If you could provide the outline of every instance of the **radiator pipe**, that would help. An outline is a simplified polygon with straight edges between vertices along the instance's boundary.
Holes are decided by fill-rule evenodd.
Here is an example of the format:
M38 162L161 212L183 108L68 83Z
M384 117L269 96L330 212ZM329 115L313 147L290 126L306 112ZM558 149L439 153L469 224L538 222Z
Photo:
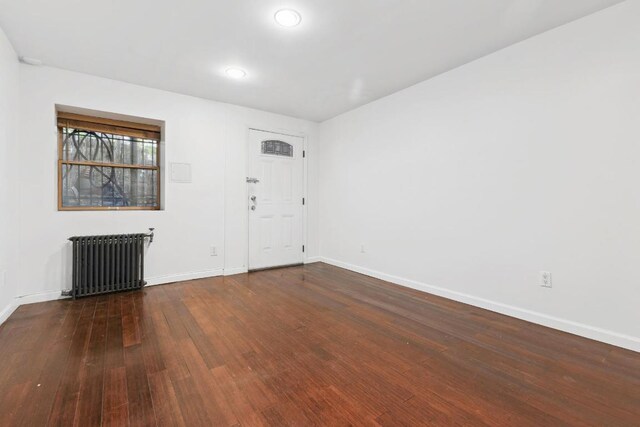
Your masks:
M150 233L146 236L149 237L149 244L153 243L154 233L155 228L149 228Z

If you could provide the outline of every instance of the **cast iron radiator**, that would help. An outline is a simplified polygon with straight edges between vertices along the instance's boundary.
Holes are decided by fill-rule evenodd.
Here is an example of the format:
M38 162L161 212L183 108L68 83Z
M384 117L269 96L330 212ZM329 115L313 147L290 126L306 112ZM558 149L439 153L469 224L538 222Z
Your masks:
M73 298L115 292L140 289L145 285L144 276L144 259L145 239L153 240L153 228L150 234L133 234L90 236L76 236L69 239L73 244L72 267L72 290L71 294Z

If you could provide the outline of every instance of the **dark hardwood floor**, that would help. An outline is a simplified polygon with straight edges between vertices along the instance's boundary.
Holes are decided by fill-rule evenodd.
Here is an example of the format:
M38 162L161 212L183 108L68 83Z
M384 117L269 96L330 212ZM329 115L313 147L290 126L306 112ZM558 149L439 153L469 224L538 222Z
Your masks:
M635 353L408 289L323 264L312 265L151 287L139 292L21 306L0 329L0 426L77 425L294 426L317 425L467 425L552 426L559 425L640 426L640 354Z

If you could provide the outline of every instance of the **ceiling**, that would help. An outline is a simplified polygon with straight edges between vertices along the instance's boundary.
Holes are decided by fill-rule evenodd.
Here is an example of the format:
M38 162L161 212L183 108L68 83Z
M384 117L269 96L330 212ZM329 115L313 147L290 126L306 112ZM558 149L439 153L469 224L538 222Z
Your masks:
M190 95L251 107L317 121L322 121L446 71L529 37L620 2L615 0L181 0L0 0L0 23L19 55L39 59L47 65ZM280 8L294 8L302 14L302 23L294 28L279 27L272 17ZM233 65L247 71L246 79L230 80L223 71Z

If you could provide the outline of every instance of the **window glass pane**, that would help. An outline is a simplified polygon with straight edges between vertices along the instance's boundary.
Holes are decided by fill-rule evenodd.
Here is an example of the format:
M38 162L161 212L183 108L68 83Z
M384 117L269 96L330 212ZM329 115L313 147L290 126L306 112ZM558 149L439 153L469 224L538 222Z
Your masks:
M157 140L127 136L67 127L62 127L62 207L140 207L157 208L159 204L158 183ZM95 165L73 164L73 162L84 162L122 165L122 167L111 167ZM155 169L140 169L136 167L157 168Z
M157 155L155 157L157 141L153 140L120 135L63 127L63 160L70 161L78 161L134 165L157 166Z
M148 207L152 208L157 206L157 170L150 170L96 166L66 165L62 164L62 207Z
M293 157L293 146L283 141L275 140L268 140L262 141L261 150L261 154L275 155L282 156Z

